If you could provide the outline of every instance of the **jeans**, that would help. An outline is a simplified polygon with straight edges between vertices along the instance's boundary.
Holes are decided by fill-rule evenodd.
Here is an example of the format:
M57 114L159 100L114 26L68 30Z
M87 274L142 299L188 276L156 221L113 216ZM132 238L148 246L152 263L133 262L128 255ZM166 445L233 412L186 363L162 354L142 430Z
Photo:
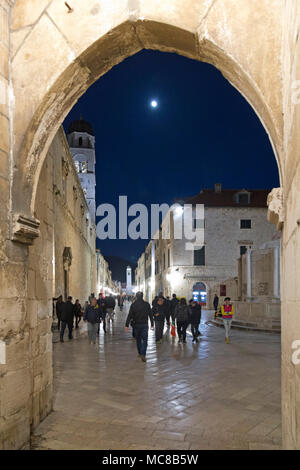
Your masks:
M155 331L156 341L158 341L162 339L164 326L164 321L155 321Z
M89 341L96 343L96 338L98 330L99 323L92 323L88 322L88 337Z
M60 335L60 339L63 340L65 330L68 325L69 339L72 339L73 321L65 322L66 321L61 321Z
M199 323L192 323L191 326L191 331L193 336L193 340L196 340L198 338L199 334Z
M183 339L184 341L186 340L186 336L187 322L183 322L177 321L177 331L179 339L179 340Z
M109 322L111 320L113 320L114 314L114 309L112 308L108 308L106 309L106 313L108 317Z
M232 319L227 319L223 318L223 320L225 331L225 337L228 338L229 338L230 332L231 327Z
M134 332L137 346L138 354L142 356L146 356L147 347L148 341L148 324L135 324L134 327Z

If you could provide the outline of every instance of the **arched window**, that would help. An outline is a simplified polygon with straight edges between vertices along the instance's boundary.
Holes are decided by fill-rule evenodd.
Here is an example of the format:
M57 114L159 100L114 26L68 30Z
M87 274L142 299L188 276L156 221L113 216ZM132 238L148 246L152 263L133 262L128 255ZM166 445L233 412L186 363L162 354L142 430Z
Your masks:
M79 146L81 147L83 144L83 138L81 137L79 137Z

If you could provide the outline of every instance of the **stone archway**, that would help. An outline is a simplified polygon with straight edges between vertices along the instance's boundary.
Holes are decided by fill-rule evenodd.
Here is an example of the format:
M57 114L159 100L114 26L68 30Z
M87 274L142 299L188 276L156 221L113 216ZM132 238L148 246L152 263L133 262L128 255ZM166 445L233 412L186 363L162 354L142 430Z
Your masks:
M156 0L135 0L108 2L84 1L70 0L71 11L62 1L1 0L0 5L8 28L1 32L4 48L1 75L1 86L5 91L5 103L1 103L0 124L0 148L4 163L1 170L5 176L2 180L1 242L0 246L2 283L0 297L4 303L13 296L18 301L18 316L15 322L8 321L9 326L1 330L3 336L13 338L11 352L17 347L16 336L27 352L22 366L17 369L10 358L9 367L13 372L13 379L6 377L1 393L4 398L16 384L25 383L24 392L14 404L4 401L2 418L14 416L6 421L4 430L11 433L14 446L18 447L27 439L32 418L32 385L28 371L28 364L34 364L29 349L21 338L29 323L27 247L39 236L39 223L34 214L35 201L40 172L48 149L61 123L74 104L90 85L120 61L144 48L173 52L210 63L217 67L250 103L258 115L270 138L279 169L281 189L269 196L270 218L283 228L282 258L283 340L283 422L284 446L294 448L300 445L300 411L296 391L300 381L298 368L291 361L291 345L300 333L300 328L296 313L300 307L299 282L295 260L299 251L300 237L297 212L300 206L300 168L298 164L300 152L299 135L300 113L293 100L291 91L300 72L300 46L299 42L300 16L299 6L291 0L246 0L241 8L235 0L170 0L163 2ZM48 410L51 397L47 395L43 408Z

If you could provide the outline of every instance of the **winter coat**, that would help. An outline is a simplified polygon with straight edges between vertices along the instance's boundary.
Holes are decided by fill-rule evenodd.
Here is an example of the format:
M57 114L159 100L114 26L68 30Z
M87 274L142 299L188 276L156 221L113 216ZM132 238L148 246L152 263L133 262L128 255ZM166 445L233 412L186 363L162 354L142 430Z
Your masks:
M101 315L101 309L97 303L96 306L88 305L84 313L84 321L87 321L92 324L99 323L100 323Z
M77 304L75 304L74 307L74 313L76 317L81 316L81 304L79 303Z
M126 323L126 327L129 327L130 322L132 322L134 326L135 325L144 325L148 324L148 319L150 319L151 325L152 327L154 323L153 321L153 317L150 305L149 303L141 299L138 299L134 302L133 302L130 308L129 313L127 317Z
M111 296L109 296L104 299L104 307L105 309L110 308L115 308L116 303L114 298Z
M172 315L174 315L176 308L179 302L180 301L176 298L172 298L170 301L170 310Z
M168 312L168 307L166 301L164 301L164 303L160 305L159 303L155 303L157 304L152 308L152 312L154 320L155 321L157 321L164 322L167 314Z
M63 303L61 315L61 321L69 323L73 321L74 319L75 310L75 306L72 302L68 300L67 302Z
M174 316L178 323L179 322L189 322L189 313L188 306L186 305L182 305L178 304L176 307Z
M190 306L189 309L189 315L190 323L193 324L199 324L201 320L201 307L198 303L196 306Z

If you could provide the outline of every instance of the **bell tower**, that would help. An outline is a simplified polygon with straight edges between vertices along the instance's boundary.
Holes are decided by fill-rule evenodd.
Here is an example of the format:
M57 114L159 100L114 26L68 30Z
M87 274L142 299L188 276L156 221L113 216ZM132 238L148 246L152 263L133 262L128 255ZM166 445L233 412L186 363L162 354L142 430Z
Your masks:
M95 138L92 126L81 118L80 120L72 122L68 131L68 141L80 182L84 192L91 217L94 223L96 219L96 189L95 191L96 184L95 167L96 163L95 146Z

